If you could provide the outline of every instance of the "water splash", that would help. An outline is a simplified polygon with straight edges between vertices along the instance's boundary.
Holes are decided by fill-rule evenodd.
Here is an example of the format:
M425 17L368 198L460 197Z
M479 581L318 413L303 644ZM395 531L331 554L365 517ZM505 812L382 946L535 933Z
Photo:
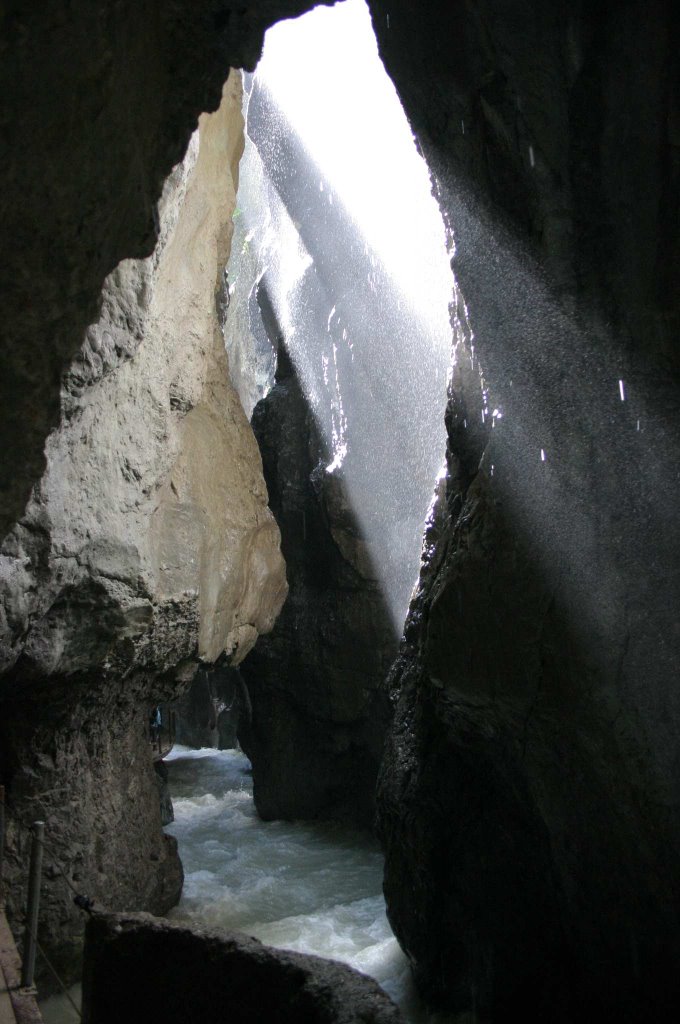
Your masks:
M419 155L397 95L381 64L364 0L349 0L331 9L321 7L296 20L280 23L267 33L263 57L252 83L248 107L248 132L256 147L260 170L260 211L266 207L271 217L271 233L259 228L253 244L262 246L260 281L265 282L282 338L328 448L325 471L340 474L389 604L396 629L401 630L413 585L418 575L423 526L445 445L444 415L451 350L450 304L453 288L446 233L425 163ZM346 52L352 52L352 73L347 75ZM255 208L253 215L259 224L264 216Z

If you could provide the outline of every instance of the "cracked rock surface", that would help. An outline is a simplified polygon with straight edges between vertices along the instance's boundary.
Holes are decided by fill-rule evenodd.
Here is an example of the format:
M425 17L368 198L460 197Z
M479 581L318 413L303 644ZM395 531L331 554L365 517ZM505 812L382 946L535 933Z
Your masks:
M182 876L174 844L160 833L160 813L148 739L149 709L185 690L198 664L224 656L237 665L261 633L271 628L287 592L278 528L269 510L257 445L230 379L216 304L217 285L228 257L239 160L243 143L240 72L229 77L219 111L204 116L184 158L167 181L160 207L160 238L149 259L124 261L105 282L100 320L91 327L63 382L61 425L47 438L47 468L22 518L4 540L0 561L3 728L3 773L12 809L26 823L39 814L47 820L49 838L62 869L78 875L88 894L106 906L166 910L178 897ZM42 918L44 933L57 944L71 933L75 951L81 925L65 898L56 864ZM16 887L21 876L22 832L10 832L11 879Z
M264 30L278 18L293 16L310 5L302 0L238 0L150 0L142 5L133 0L66 3L56 0L35 4L12 0L3 8L0 36L3 58L0 68L0 162L3 184L0 194L0 354L3 362L0 378L0 533L4 534L22 513L33 486L44 472L44 440L60 419L60 379L80 347L86 327L96 320L103 280L123 260L149 257L155 246L158 222L155 209L167 177L182 159L201 112L217 110L230 66L253 69L261 51Z

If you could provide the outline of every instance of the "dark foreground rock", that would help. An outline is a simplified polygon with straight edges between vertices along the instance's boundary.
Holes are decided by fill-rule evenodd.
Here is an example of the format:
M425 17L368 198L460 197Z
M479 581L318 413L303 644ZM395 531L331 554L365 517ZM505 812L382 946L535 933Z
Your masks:
M146 1023L151 1016L169 1024L209 1024L225 1020L233 1024L351 1024L398 1024L402 1018L397 1008L374 981L341 964L311 956L275 950L245 935L194 930L144 915L94 915L87 925L83 988L83 1018L86 1024Z
M523 0L413 4L373 0L371 6L383 57L397 85L432 170L456 240L454 268L467 307L456 310L457 357L447 418L449 444L447 488L430 529L427 563L392 682L397 710L379 783L379 825L386 852L385 888L390 921L415 966L419 987L434 1002L452 1009L476 1008L496 1020L671 1020L678 1008L680 794L680 636L677 625L680 536L677 517L680 443L678 233L678 95L678 18L667 2L581 5Z
M76 978L81 973L83 914L74 904L74 892L96 899L97 905L112 910L135 909L164 914L179 900L184 877L175 838L162 833L158 778L152 767L152 752L148 734L148 713L140 710L134 696L142 696L149 681L130 679L126 696L112 688L104 696L94 682L82 681L75 694L73 681L51 680L50 688L18 703L5 703L0 721L0 770L7 783L9 798L4 872L8 912L15 934L21 936L24 922L25 879L31 844L30 826L36 819L45 821L45 844L38 939L63 978ZM45 975L44 962L38 958L38 974Z

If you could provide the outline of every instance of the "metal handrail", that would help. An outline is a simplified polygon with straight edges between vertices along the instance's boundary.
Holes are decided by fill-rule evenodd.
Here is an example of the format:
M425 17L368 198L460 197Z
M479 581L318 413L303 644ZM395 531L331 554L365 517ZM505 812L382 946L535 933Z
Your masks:
M150 717L149 737L154 761L164 759L174 746L176 734L176 719L174 710L164 705L159 705L154 711ZM156 725L153 719L160 715L160 722Z

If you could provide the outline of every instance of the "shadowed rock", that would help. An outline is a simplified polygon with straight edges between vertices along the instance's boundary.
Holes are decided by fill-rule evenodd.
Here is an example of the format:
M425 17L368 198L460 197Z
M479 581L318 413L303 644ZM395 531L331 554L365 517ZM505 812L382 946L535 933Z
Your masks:
M427 563L392 680L396 712L379 783L379 826L387 854L385 886L390 921L414 963L420 989L441 1006L477 1009L502 1020L525 1013L549 1022L615 1018L635 1022L672 1016L679 998L675 965L680 951L679 890L680 700L678 690L678 455L680 451L677 326L679 321L677 183L678 92L666 85L677 78L678 17L670 3L601 3L587 8L522 0L418 5L372 0L378 41L432 169L456 239L454 268L467 308L456 311L457 356L448 414L448 479L429 532Z
M271 0L250 4L228 0L171 3L155 0L142 5L126 0L114 9L105 1L68 6L56 1L37 5L13 2L4 10L1 31L4 57L0 71L2 114L0 217L0 307L2 372L0 376L0 535L20 516L33 485L44 470L43 442L59 418L60 378L81 345L86 327L97 318L102 282L122 259L149 257L157 238L155 209L166 178L182 158L200 113L217 109L229 66L255 67L266 28L278 18L293 15L312 5L298 0Z
M350 1024L398 1024L402 1019L397 1008L373 980L338 962L272 949L245 935L196 930L143 915L95 915L88 923L83 984L83 1019L86 1024L107 1024L124 1020L130 1024L148 1021L150 1013L168 1024L189 1024L228 1021L232 1024Z
M279 354L275 386L254 410L253 428L260 447L271 508L280 528L290 593L270 637L261 640L240 668L252 695L252 720L239 723L239 738L253 765L254 797L259 814L266 819L344 817L370 825L373 819L375 783L389 713L383 681L397 647L388 608L344 486L342 471L328 473L329 454L277 330L272 309L262 295L263 318Z
M271 627L287 592L278 529L268 509L257 444L230 381L214 292L229 252L242 134L240 73L227 81L220 110L204 117L183 163L175 169L164 190L158 246L146 261L125 260L106 281L101 314L64 379L61 423L47 441L47 469L24 514L0 547L0 757L11 810L26 826L40 813L48 821L48 836L62 867L79 876L89 895L113 909L167 910L178 897L182 875L174 845L162 839L148 735L149 709L183 693L201 661L242 658L261 631ZM83 926L78 913L66 900L61 874L49 878L40 928L53 956L59 959L59 934L71 951ZM10 909L15 922L21 906L22 859L15 855L22 838L11 832Z

